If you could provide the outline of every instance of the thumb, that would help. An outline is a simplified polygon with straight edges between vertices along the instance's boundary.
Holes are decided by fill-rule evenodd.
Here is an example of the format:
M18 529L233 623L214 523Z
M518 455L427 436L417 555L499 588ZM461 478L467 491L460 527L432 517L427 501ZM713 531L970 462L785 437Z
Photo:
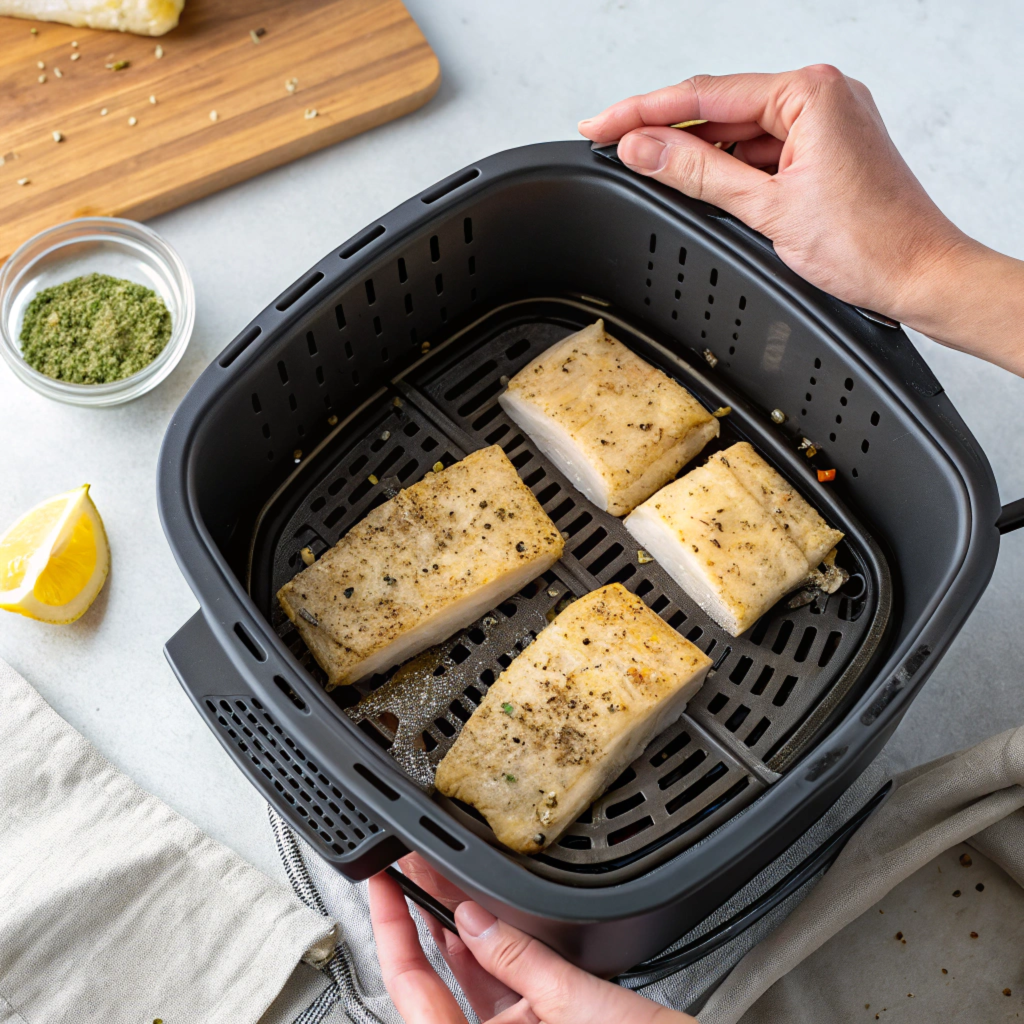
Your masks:
M764 230L767 222L767 207L772 192L770 175L749 165L691 133L671 128L646 127L628 133L618 143L618 154L621 160L634 171L649 176L686 194L724 209L757 230Z
M476 903L468 901L459 905L455 915L460 935L480 964L490 973L523 997L536 1017L548 1024L591 1024L598 1020L628 1020L632 1024L696 1024L691 1017L668 1010L634 993L597 978L569 963L538 940L499 920Z

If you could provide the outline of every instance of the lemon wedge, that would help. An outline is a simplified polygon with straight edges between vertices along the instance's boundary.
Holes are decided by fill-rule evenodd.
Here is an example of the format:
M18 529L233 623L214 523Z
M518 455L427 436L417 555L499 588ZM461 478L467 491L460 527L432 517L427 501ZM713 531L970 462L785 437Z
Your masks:
M89 494L89 484L48 499L26 513L0 537L0 608L50 623L69 623L75 621L90 607L102 588L108 574L110 554L103 522Z

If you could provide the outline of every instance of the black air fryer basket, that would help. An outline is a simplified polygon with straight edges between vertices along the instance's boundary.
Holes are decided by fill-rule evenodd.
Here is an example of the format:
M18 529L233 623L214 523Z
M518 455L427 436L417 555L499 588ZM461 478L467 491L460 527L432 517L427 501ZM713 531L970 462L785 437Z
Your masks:
M1001 530L1018 524L1010 509L1002 515L988 460L901 329L816 291L781 264L768 242L717 210L641 178L582 143L552 143L502 153L461 171L399 207L325 258L258 316L199 378L174 416L160 456L159 501L167 537L202 607L166 646L169 659L195 705L255 787L323 857L352 879L364 878L414 849L481 903L596 973L615 974L661 951L724 903L819 819L877 754L988 583ZM405 723L386 709L352 707L385 679L326 692L324 677L274 599L278 588L303 568L302 548L320 555L371 509L433 468L495 442L501 445L567 539L565 557L548 574L433 651L404 684L427 686L438 702L414 737L415 756L436 766L495 677L569 596L620 581L713 658L715 668L689 708L552 847L536 858L517 857L500 847L472 809L424 792L388 752ZM851 577L839 592L795 607L784 601L739 639L724 634L655 563L643 563L621 522L587 503L506 416L496 400L506 381L544 348L601 316L615 336L688 387L709 409L730 405L719 446L747 438L845 534L837 559ZM836 468L835 483L818 484L816 468Z

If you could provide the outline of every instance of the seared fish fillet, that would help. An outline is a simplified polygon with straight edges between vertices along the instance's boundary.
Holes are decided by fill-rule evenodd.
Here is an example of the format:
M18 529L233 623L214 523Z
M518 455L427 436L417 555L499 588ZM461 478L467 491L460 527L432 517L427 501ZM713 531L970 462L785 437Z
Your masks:
M185 0L0 0L0 15L5 15L67 24L72 26L121 31L142 35L160 36L177 26Z
M739 636L783 596L801 585L844 535L826 524L819 514L744 441L712 457L708 463L659 491L624 520L629 533L655 558L700 607L732 635Z
M597 506L617 516L625 515L675 476L719 431L719 423L688 391L605 332L604 323L600 320L548 349L516 374L498 400L505 410L582 493Z
M474 806L486 819L501 842L519 853L536 853L552 843L683 710L704 679L712 661L619 583L594 591L570 605L500 674L437 769L435 782L439 792Z
M405 660L469 624L551 567L560 558L565 541L498 445L475 452L440 473L431 473L368 514L319 560L282 587L276 596L328 677L330 686L351 683Z

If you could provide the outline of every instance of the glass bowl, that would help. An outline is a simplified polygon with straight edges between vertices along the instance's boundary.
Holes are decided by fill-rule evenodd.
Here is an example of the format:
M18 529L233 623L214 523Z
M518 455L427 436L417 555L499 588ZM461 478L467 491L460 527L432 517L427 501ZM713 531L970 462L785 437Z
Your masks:
M109 406L127 402L148 392L168 376L180 360L188 344L195 320L195 297L192 281L181 258L160 236L142 224L121 218L91 217L71 220L39 233L20 246L0 270L0 353L19 379L40 394L67 403L90 406ZM19 340L24 312L29 302L41 290L93 271L139 283L153 289L164 301L171 315L172 333L168 343L155 360L130 377L106 384L74 384L50 378L31 367L23 358Z

